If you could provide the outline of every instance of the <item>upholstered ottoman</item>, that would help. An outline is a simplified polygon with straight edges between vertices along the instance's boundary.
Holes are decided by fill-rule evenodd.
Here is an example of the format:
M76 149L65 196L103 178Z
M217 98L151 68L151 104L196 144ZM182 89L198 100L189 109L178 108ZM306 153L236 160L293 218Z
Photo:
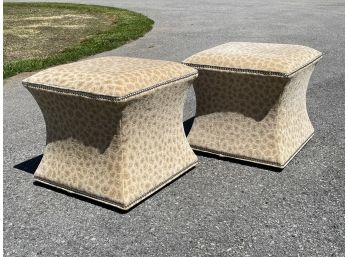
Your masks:
M185 136L183 126L183 107L186 91L197 76L197 71L182 64L165 61L118 57L106 57L87 60L55 67L40 72L24 80L23 84L34 97L41 109L46 123L47 135L47 143L42 160L34 175L35 180L124 209L128 209L149 195L194 166L197 162L197 158L190 147Z
M323 54L309 47L295 45L256 43L230 42L198 53L184 60L185 64L199 70L199 76L194 85L197 103L196 116L191 130L188 137L190 145L197 150L282 168L286 165L311 137L314 130L307 113L306 104L306 92L309 80L315 65Z

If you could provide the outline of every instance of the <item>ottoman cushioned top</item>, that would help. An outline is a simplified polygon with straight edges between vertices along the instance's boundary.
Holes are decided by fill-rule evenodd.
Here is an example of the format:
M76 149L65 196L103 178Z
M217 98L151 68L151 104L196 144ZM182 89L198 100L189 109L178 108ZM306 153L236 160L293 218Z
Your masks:
M179 63L165 61L123 57L101 57L58 66L41 71L28 78L23 81L24 86L39 87L45 90L57 91L64 93L76 94L88 97L105 96L104 98L115 98L121 100L126 98L172 82L193 76L197 76L197 71L194 69Z
M305 46L285 44L255 43L242 42L230 42L203 51L195 54L183 61L185 64L196 67L208 68L217 69L225 68L232 71L262 74L268 75L283 76L287 77L299 70L319 59L322 55L322 53L314 49Z

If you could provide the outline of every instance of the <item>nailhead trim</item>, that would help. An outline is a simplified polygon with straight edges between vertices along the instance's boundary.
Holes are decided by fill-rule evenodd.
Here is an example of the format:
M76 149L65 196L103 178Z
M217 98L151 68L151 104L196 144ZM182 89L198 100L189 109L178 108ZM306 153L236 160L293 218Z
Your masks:
M314 132L310 134L310 135L297 149L288 159L287 161L286 161L282 164L275 162L263 160L258 159L241 155L227 153L225 152L208 149L203 147L199 147L191 144L191 148L197 151L203 152L215 155L219 155L221 157L231 158L244 161L247 161L258 164L270 166L281 169L283 169L296 155L308 142L313 136Z
M22 83L25 87L30 88L41 89L47 91L51 91L64 94L71 95L75 95L93 99L114 102L121 102L126 100L129 98L143 93L159 87L182 80L188 79L192 77L197 77L199 72L194 72L196 73L192 73L173 79L169 80L159 83L153 85L131 93L124 96L116 97L118 96L101 95L93 93L64 88L55 85L43 84L33 83L25 81L22 81Z
M55 187L73 194L75 194L86 197L93 200L114 206L123 210L127 210L129 209L146 198L151 195L164 186L191 169L196 166L198 162L196 161L195 161L183 169L169 177L169 178L165 180L156 186L135 199L130 203L126 205L122 204L122 203L110 200L99 196L93 195L93 194L69 187L66 186L58 183L53 182L49 180L34 176L35 181L36 181Z
M275 72L271 71L259 70L246 69L229 67L225 67L209 65L200 64L188 63L182 62L182 64L184 64L188 66L193 67L197 69L207 69L229 71L239 73L255 74L262 75L270 76L283 77L287 78L290 77L297 72L306 67L318 61L322 58L322 55L318 56L318 57L302 66L296 70L290 73Z

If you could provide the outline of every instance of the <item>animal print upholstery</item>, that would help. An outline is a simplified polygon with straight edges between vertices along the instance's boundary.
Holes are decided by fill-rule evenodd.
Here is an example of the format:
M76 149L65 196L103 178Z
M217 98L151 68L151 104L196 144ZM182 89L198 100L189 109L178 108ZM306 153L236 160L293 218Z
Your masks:
M287 52L292 63L281 67L293 67L286 70L279 67L274 63L267 64L267 60L274 59L274 56L287 56L283 53L277 53L281 47L275 45L273 51L271 44L262 44L258 47L255 43L251 44L251 49L244 49L240 46L248 47L249 43L230 43L204 51L188 58L183 62L199 69L199 77L194 83L197 104L196 115L188 138L190 144L194 149L220 155L283 168L310 138L314 130L307 113L306 104L306 92L309 80L314 68L314 64L319 60L315 55L314 59L306 59L308 65L303 67L303 60L295 65L297 59ZM226 53L233 53L236 57L238 50L241 61L234 66L231 58L224 56L220 62L218 57L222 55L224 46L227 47ZM303 57L310 52L318 52L307 47L287 46L286 49L296 49L296 56L301 56L300 49L304 49ZM204 59L202 66L199 61L204 52L211 54L212 60ZM267 68L273 71L282 72L283 74L270 73L266 76ZM216 67L217 64L229 65L228 69ZM242 61L253 56L254 50L256 57L250 59L249 63ZM246 70L234 70L235 67L245 67ZM262 75L253 69L263 69ZM214 53L214 49L218 49L217 54ZM262 54L266 60L261 60ZM235 44L237 49L232 49ZM246 58L243 53L248 53ZM273 53L268 57L267 53Z
M152 88L137 94L126 91L132 95L125 98L114 97L110 99L101 99L97 96L72 94L67 91L61 91L62 85L57 88L39 86L46 84L46 80L36 80L40 76L35 76L35 84L30 84L31 78L27 79L24 84L37 101L45 118L47 134L47 143L42 160L34 175L36 180L127 210L149 195L194 166L197 162L197 158L190 147L185 136L182 124L183 116L183 108L186 92L198 72L190 68L180 77L168 77L174 72L169 70L163 74L156 75L156 82L158 77L166 77L167 81L158 81L162 85L156 87L146 84L146 88ZM153 69L144 70L139 76L138 81L151 80L152 74L157 74ZM129 58L110 58L122 66ZM102 57L102 62L96 65L96 70L100 70L102 65L111 64ZM94 81L103 81L103 74L95 73ZM50 82L64 80L50 75ZM130 61L140 67L141 58ZM52 74L61 74L57 66L58 72L51 68ZM169 63L164 61L164 66L170 69ZM178 64L173 63L174 70L178 69ZM138 85L136 90L143 89ZM150 64L150 59L144 63ZM117 77L116 70L113 76ZM112 65L117 68L117 63ZM115 83L115 87L121 87ZM73 85L67 88L77 87ZM97 58L94 62L99 63ZM84 62L78 64L83 66ZM95 94L99 93L93 89Z
M258 43L242 42L230 42L203 51L193 55L185 60L183 62L191 66L207 66L216 67L221 70L223 67L243 73L253 73L269 75L289 76L305 66L321 57L321 52L308 47L299 45L281 44Z
M37 73L23 81L25 83L53 86L55 91L59 90L70 93L75 92L85 95L91 95L106 96L107 99L114 98L122 99L134 94L140 93L143 91L178 78L189 76L195 73L195 70L179 63L157 60L112 56L114 57L104 57L91 59L53 67Z

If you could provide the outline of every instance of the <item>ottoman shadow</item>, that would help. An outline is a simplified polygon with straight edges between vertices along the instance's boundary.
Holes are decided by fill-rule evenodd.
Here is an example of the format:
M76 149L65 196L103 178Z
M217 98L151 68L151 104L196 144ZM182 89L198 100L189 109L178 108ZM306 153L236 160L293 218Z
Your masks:
M24 171L28 173L34 174L42 159L43 155L39 155L30 159L15 165L14 168Z

